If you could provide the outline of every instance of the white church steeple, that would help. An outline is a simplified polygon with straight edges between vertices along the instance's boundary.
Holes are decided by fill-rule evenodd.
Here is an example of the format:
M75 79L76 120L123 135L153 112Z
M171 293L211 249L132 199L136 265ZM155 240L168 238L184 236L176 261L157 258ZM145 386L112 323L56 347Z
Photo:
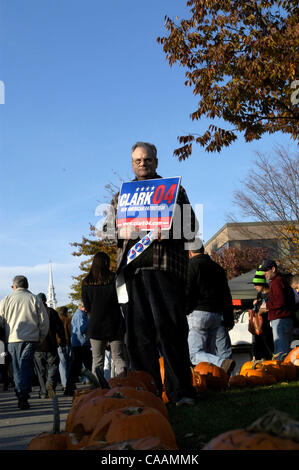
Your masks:
M53 281L52 269L52 265L50 261L49 272L49 284L48 288L47 305L52 308L55 309L57 304L55 293Z

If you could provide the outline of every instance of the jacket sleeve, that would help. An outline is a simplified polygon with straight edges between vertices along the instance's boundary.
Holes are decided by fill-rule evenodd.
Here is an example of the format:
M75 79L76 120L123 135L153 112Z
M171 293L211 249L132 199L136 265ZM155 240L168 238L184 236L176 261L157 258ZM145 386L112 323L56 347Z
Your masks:
M36 305L38 318L39 324L39 341L42 342L46 337L48 333L49 329L49 317L46 309L42 302L41 302L37 300L37 304Z

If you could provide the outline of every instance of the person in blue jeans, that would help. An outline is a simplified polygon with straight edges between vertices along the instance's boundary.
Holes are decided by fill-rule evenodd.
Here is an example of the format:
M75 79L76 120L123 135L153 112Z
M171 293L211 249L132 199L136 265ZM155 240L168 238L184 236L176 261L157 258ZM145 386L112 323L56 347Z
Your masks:
M66 396L73 396L76 381L82 368L82 363L90 372L92 368L92 357L91 346L87 331L89 320L86 310L82 301L80 299L78 306L78 308L74 314L71 321L71 338L72 356L72 360L64 394Z
M261 310L268 311L268 319L270 322L272 329L274 345L274 353L278 359L283 358L290 351L290 347L293 337L293 316L295 308L295 297L294 292L286 278L278 271L278 267L275 261L269 259L262 262L261 271L264 271L265 277L270 282L269 299L266 303L266 308Z
M187 291L187 314L189 330L188 339L190 358L193 365L203 362L209 362L223 368L229 376L235 367L235 361L228 358L223 359L216 352L216 340L217 332L223 323L226 329L234 326L232 299L225 272L221 266L212 260L210 256L204 252L204 248L201 242L201 248L189 249L189 261Z
M19 275L14 277L12 286L13 292L0 301L0 326L3 326L5 330L5 338L11 358L12 362L15 391L18 401L18 407L22 410L29 409L30 407L28 400L31 390L34 366L34 353L39 343L43 342L47 335L49 330L49 319L48 314L41 300L28 290L28 281L25 276Z

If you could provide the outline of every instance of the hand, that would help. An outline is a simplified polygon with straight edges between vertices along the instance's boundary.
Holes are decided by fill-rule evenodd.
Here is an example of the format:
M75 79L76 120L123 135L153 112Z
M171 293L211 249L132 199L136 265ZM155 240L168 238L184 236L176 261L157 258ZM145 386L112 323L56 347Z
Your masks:
M125 240L133 239L137 239L138 237L139 228L131 225L126 225L128 226L121 227L118 231L118 237L121 239L127 239Z

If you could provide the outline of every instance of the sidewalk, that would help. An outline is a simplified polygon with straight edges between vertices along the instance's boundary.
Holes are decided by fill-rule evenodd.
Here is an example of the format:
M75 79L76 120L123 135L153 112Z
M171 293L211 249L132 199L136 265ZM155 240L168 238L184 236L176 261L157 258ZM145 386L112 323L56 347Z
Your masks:
M17 406L17 399L14 390L11 386L8 391L0 391L0 450L26 450L27 446L32 438L36 435L42 432L52 432L53 424L52 399L38 399L38 393L39 387L37 386L32 389L29 400L30 406L30 410L19 410ZM60 428L64 431L67 415L72 403L72 397L64 397L59 385L57 391L60 413Z

